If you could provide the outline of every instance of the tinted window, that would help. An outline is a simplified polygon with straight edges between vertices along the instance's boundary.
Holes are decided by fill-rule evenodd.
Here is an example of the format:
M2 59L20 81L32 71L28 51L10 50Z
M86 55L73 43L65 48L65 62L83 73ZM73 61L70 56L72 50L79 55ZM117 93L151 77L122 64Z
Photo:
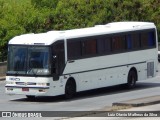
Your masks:
M82 46L83 53L83 56L89 56L96 55L97 51L96 39L93 39L89 40L84 40L82 43L83 48Z
M98 39L97 42L97 53L100 54L110 53L111 51L111 38L106 37L102 37Z
M18 46L20 45L12 46L13 45L9 46L8 59L8 72L6 73L12 74L16 73L18 76L18 74L33 75L49 75L50 73L50 48L45 46Z
M155 38L155 34L154 31L148 33L149 35L149 40L148 38L149 45L150 47L155 46L155 41L156 43Z
M79 40L68 40L67 45L67 49L68 59L72 59L81 57L81 41Z
M134 49L140 48L140 34L138 33L133 33L135 34L131 34L132 46L133 50Z
M111 51L111 38L105 38L104 43L105 49L105 53L110 53Z
M19 46L9 46L9 50L8 54L9 52L8 61L8 71L20 71L25 73L27 68L27 60L28 56L27 53L28 49L27 47Z
M145 31L144 32L142 31L143 32L132 33L131 31L131 34L126 35L127 44L127 48L128 50L135 49L145 49L155 46L155 35L154 31L149 32Z
M103 55L119 53L124 52L132 51L136 50L147 49L154 46L155 48L155 42L156 44L155 37L155 31L151 30L141 30L139 31L129 31L124 33L110 34L96 36L92 36L83 38L78 38L70 40L68 40L67 45L68 60L69 59L77 59L89 57L99 56Z
M104 54L105 52L105 38L99 38L97 41L97 53L100 54Z
M121 36L116 36L112 37L112 51L121 51L125 49L125 36L123 35Z
M54 42L52 50L53 54L53 73L57 74L58 75L62 74L65 64L65 60L64 47L64 41L59 41L55 43Z
M132 49L132 41L131 34L127 34L129 35L126 35L127 49L130 50Z
M144 48L149 46L148 41L149 43L149 36L148 32L144 32L142 33L141 34L141 47Z

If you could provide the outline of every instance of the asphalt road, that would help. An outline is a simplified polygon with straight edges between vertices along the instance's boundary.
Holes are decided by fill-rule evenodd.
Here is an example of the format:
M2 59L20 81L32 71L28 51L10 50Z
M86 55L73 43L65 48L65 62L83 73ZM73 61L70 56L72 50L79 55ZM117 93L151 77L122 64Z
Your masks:
M0 81L0 111L85 111L98 110L102 110L111 107L114 102L124 101L141 98L153 96L160 95L160 72L159 72L156 78L145 80L138 82L136 88L132 90L128 90L126 89L122 86L117 86L105 88L97 90L88 91L86 92L78 93L74 99L70 100L66 100L62 97L64 96L54 97L49 97L39 98L34 101L29 101L25 96L21 95L14 95L10 96L5 94L4 85L5 87L5 81ZM160 63L158 67L160 68Z

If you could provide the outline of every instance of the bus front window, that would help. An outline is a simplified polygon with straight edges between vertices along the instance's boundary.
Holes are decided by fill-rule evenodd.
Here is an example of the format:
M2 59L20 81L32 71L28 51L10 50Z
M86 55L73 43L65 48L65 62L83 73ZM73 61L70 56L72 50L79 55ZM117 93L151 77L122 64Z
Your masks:
M27 55L27 49L28 48L24 47L10 46L8 52L9 56L8 57L8 72L11 73L15 73L19 74L17 73L24 74L26 72L27 64L26 65Z
M29 75L49 75L51 74L50 70L50 66L49 47L45 47L25 46L9 46L8 55L8 69L7 73L9 74L24 75L22 74Z
M30 74L42 75L46 75L50 74L50 66L49 53L49 49L45 47L31 47L33 48L29 48L29 64L27 73Z

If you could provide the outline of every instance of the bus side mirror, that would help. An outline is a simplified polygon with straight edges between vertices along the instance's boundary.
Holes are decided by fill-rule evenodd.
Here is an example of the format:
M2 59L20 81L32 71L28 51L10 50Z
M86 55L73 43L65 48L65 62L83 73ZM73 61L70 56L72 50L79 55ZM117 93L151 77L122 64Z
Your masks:
M58 81L59 79L59 75L55 74L53 74L53 81Z
M54 61L57 57L55 54L53 57Z

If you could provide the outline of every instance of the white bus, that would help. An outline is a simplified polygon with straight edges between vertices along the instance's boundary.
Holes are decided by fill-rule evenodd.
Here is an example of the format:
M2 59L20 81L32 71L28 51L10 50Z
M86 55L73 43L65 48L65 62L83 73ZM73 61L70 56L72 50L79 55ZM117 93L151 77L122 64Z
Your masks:
M103 25L98 25L93 27L87 28L69 30L59 31L50 31L46 33L32 34L28 34L17 36L10 40L8 46L8 69L6 75L6 82L5 89L7 94L21 94L25 95L29 98L33 98L39 96L51 96L64 95L68 98L70 98L77 92L99 88L121 84L125 84L130 88L135 87L136 81L148 79L156 76L157 64L157 51L158 51L156 26L150 22L114 22Z

